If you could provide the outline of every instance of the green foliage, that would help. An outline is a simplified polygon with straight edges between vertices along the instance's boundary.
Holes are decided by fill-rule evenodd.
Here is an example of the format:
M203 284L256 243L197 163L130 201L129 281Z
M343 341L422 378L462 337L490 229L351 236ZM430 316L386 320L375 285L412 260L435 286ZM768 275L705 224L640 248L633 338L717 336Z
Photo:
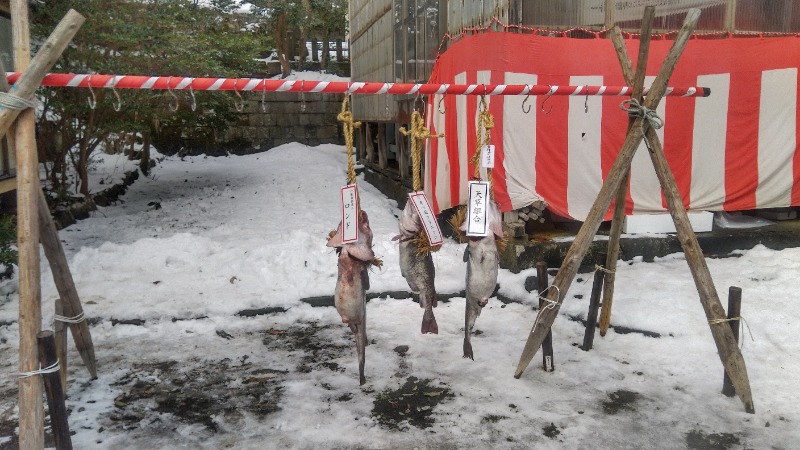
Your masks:
M44 4L32 4L32 33L35 42L42 42L71 7L88 18L53 69L58 72L203 77L251 77L260 68L254 59L273 46L267 36L248 27L244 16L236 13L236 3L230 0L215 0L204 2L185 0L118 1L95 0L49 0ZM122 111L114 111L115 96L109 89L94 89L98 107L93 111L86 102L91 93L85 89L54 88L39 92L44 101L44 115L52 124L40 126L41 160L49 165L50 184L55 190L65 181L66 159L70 157L81 180L81 193L87 194L86 166L93 151L108 134L138 133L151 134L156 142L160 131L167 130L175 135L175 129L184 127L209 129L212 133L225 129L234 116L234 96L228 92L196 92L198 111L191 111L189 93L185 91L174 92L180 99L179 111L173 113L168 106L175 101L169 91L121 90Z
M18 255L16 249L16 243L17 241L15 217L10 215L0 216L0 266L9 267L17 262Z

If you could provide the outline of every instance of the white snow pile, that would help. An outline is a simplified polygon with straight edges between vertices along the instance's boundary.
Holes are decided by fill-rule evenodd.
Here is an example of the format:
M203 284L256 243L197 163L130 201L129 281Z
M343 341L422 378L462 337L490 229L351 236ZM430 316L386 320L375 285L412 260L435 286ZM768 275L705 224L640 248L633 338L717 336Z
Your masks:
M659 448L789 449L800 443L800 404L797 397L800 368L800 276L800 249L771 250L761 245L728 258L707 260L717 289L724 302L730 285L743 288L743 351L757 413L747 415L740 400L720 394L724 372L689 270L682 253L647 263L637 260L619 263L611 329L605 337L596 336L592 351L581 350L593 275L578 274L553 327L555 372L542 371L540 352L519 380L512 377L535 316L536 294L525 291L525 279L536 274L532 268L516 275L501 269L500 292L515 301L505 304L493 297L476 322L475 361L462 358L465 270L462 245L449 239L435 256L437 292L456 295L436 308L439 335L420 335L422 309L406 294L382 295L368 302L367 384L360 387L354 341L333 307L309 305L310 300L331 301L337 277L337 254L325 246L327 234L338 225L340 188L346 181L346 155L342 146L289 144L250 156L165 158L114 205L97 210L91 217L59 232L91 327L100 378L91 381L70 336L68 405L75 449L168 449L183 448L290 449ZM0 283L0 449L17 446L18 304L16 277ZM398 267L397 227L398 205L359 177L361 204L370 217L376 255L384 260L384 269L371 272L371 294L409 291ZM43 328L52 329L53 304L58 295L45 259L42 263ZM123 166L106 157L93 168L98 179Z

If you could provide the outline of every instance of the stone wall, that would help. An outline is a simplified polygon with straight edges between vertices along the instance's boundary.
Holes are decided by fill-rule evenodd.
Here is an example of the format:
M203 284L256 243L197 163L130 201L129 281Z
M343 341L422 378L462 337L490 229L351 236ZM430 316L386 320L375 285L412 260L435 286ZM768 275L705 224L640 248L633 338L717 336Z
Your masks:
M299 142L307 145L314 146L326 143L344 144L341 127L336 118L341 109L342 94L318 94L304 93L305 103L299 93L268 93L264 94L266 113L262 107L262 93L251 93L245 96L245 107L238 120L226 132L221 141L222 146L237 149L251 149L255 151L261 151L290 142ZM303 103L305 108L301 110Z

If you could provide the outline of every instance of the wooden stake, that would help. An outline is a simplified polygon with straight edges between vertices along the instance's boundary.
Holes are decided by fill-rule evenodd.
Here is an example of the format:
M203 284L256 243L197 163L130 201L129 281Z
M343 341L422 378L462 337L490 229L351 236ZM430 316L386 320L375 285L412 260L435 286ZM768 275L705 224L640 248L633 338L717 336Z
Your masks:
M57 450L72 450L73 446L71 440L68 419L68 415L65 404L65 392L62 388L58 371L41 375L44 383L55 446ZM60 362L56 355L54 335L52 331L47 330L40 332L37 336L41 367L45 368Z
M60 361L60 369L59 374L63 392L67 393L67 376L68 360L67 337L67 328L64 322L58 321L53 324L54 332L54 338L56 354L57 359ZM63 299L59 298L55 300L55 306L54 311L55 315L62 316L64 315L63 304Z
M12 29L14 33L15 63L17 72L23 72L11 91L21 98L30 99L45 77L85 20L83 16L73 10L69 11L54 30L42 46L36 56L31 61L29 46L23 42L29 42L28 25L27 2L20 0L13 0L12 5ZM5 108L0 110L0 136L4 136L21 111ZM17 33L21 41L17 44ZM24 19L18 16L24 13ZM15 58L23 57L21 61Z
M728 306L727 319L729 319L729 324L735 340L739 342L739 320L741 309L741 301L742 289L738 287L732 286L729 289ZM729 397L734 397L737 393L726 370L724 374L722 393Z
M79 317L83 315L83 309L58 233L56 225L53 221L42 190L38 188L39 195L38 210L41 235L40 236L41 243L49 263L56 287L63 302L64 317ZM97 378L97 371L95 354L91 335L88 324L85 320L80 322L68 325L82 360L93 380Z
M542 343L543 359L543 370L550 372L554 371L554 364L552 338L552 330L549 330ZM547 264L542 261L536 263L538 292L540 296L544 295L547 291L549 286L549 276L547 270ZM545 302L540 297L539 304L539 309L541 310Z
M624 175L628 170L635 151L642 139L642 118L636 118L617 157L608 174L595 202L569 250L553 283L556 288L549 291L548 299L556 303L555 308L541 309L525 345L514 377L519 378L532 359L556 317L569 286L573 280L581 263L618 188ZM653 84L644 104L648 109L655 109L663 96L669 79L699 17L700 9L693 9L688 12L685 20Z
M41 328L41 295L39 253L38 188L38 162L35 135L35 114L32 108L23 111L7 109L0 110L0 136L5 135L16 119L14 134L17 152L17 182L19 297L19 327L20 339L19 364L20 372L29 372L38 369L37 335ZM30 60L30 46L28 0L11 0L11 11L15 64L16 71L24 73L12 91L22 98L31 98L34 92L85 19L71 9L44 44L34 60ZM39 377L26 377L19 380L19 426L20 450L39 449L44 447L42 384Z
M600 335L605 336L610 325L616 269L620 248L620 240L625 218L625 206L631 171L627 170L615 197L615 205L609 239L605 266L607 270L603 287L603 297L600 321ZM652 25L655 13L655 7L647 6L643 18L636 72L634 73L619 27L613 27L610 34L617 54L626 84L630 85L634 88L631 98L641 101L650 45ZM633 122L632 118L629 122L628 131Z
M39 366L37 335L41 328L41 294L38 238L39 234L37 211L38 162L35 135L35 113L32 108L4 115L18 118L14 128L14 142L19 151L17 155L17 206L19 289L19 366L20 373L38 370ZM42 449L44 444L44 424L42 386L40 376L19 378L19 434L21 450ZM17 71L25 71L30 61L30 47L28 5L27 0L12 0L11 5L15 64ZM13 121L9 120L2 132L6 132ZM3 108L0 112L0 118L8 110Z
M594 275L592 291L591 293L589 309L587 313L586 326L582 348L582 350L587 351L592 350L594 336L596 327L601 294L603 287L604 272L600 269L596 269ZM606 255L602 254L599 259L602 261L606 259Z

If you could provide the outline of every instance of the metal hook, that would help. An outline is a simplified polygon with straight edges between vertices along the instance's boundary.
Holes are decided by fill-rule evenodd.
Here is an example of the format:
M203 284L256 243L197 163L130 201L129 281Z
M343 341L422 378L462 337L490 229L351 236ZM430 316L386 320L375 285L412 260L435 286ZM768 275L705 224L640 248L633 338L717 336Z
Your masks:
M585 113L588 113L588 99L589 95L588 86L589 85L585 86L586 90L585 103L584 105Z
M541 107L542 112L546 115L550 114L552 111L552 104L550 107L547 111L545 111L544 106L547 102L552 96L555 91L554 92L553 86L549 85L548 85L550 89L547 95L543 101Z
M526 103L528 100L530 96L530 88L526 83L525 88L527 94L522 103L522 110L525 114L529 113L531 109L532 108L529 104L526 110Z
M179 107L179 100L178 98L172 90L171 85L171 81L172 77L170 76L167 83L168 93L173 97L174 101L174 103L171 101L169 105L170 110L174 113L178 111Z
M236 111L240 113L244 111L244 100L238 90L238 79L239 78L235 79L234 87L234 91L237 96L238 96L239 100L238 102L235 102L235 107Z
M443 94L439 100L437 107L437 109L440 114L444 114L447 112L446 111L443 107L443 100L445 99L445 95L447 94Z
M193 83L194 79L192 79L190 83L189 88L191 99L191 111L195 112L196 108L196 99L195 94L193 90Z
M122 103L121 97L115 88L116 82L114 84L111 88L116 98L116 102L113 107L113 108L115 112L119 112L121 111Z
M90 109L94 110L96 107L96 97L94 91L92 87L91 82L92 75L89 75L88 80L88 87L90 91L91 96L92 97L87 99L88 104L90 108Z
M301 84L300 99L301 99L300 110L301 112L305 112L306 108L305 94L304 87L304 80L301 80Z

